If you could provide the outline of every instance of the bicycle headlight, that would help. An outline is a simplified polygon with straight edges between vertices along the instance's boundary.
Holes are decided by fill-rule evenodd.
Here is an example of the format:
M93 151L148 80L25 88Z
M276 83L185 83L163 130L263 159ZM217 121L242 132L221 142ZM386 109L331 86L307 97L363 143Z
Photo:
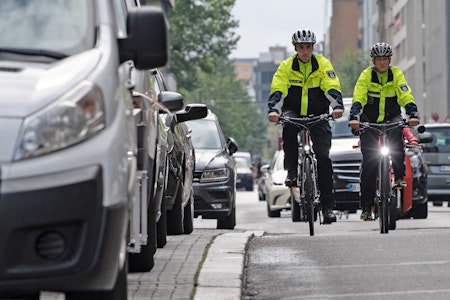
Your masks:
M105 121L104 102L102 94L99 88L91 83L87 82L83 82L77 86L63 96L53 104L30 116L24 120L23 127L15 153L14 160L19 160L42 155L66 148L90 138L105 128Z
M382 155L384 156L389 155L389 148L387 147L382 147L380 150Z

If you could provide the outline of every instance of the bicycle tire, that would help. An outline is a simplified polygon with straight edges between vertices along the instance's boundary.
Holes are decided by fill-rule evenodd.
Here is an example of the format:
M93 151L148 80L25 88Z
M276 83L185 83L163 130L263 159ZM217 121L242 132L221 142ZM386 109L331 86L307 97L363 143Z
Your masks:
M379 205L380 205L379 210L379 215L380 233L389 233L389 199L391 191L391 186L390 171L389 160L387 156L381 159L380 166L380 178L379 182L380 186L380 197L381 197Z
M306 157L305 161L303 162L305 163L304 168L304 177L305 175L304 183L305 195L306 213L309 226L310 237L314 235L314 214L315 216L314 205L313 185L312 174L312 166L311 161L309 157Z

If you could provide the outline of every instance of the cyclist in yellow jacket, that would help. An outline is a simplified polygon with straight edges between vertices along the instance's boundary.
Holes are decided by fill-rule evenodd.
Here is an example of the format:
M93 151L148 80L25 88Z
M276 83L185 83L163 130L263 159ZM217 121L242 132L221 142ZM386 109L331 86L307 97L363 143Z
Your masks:
M331 63L323 55L313 54L314 46L316 39L314 32L308 29L302 29L295 32L292 37L292 43L295 48L296 54L281 62L272 80L271 89L268 105L269 112L268 117L270 122L278 122L280 114L291 117L317 116L328 112L331 105L333 118L337 119L342 116L344 107L340 90L340 83ZM318 181L320 193L320 200L325 224L336 222L336 217L333 211L334 203L332 171L332 165L329 155L332 135L328 121L324 120L312 127L311 134L313 149L317 158L318 171ZM299 129L295 126L290 124L284 124L282 136L285 155L284 166L288 172L286 182L287 187L297 185L298 148L297 135Z
M390 45L386 43L375 43L370 50L373 65L363 70L355 86L351 109L349 117L349 126L354 130L359 129L359 122L384 123L401 121L401 107L405 108L406 113L409 117L409 127L418 125L420 116L410 88L402 72L398 67L390 66L391 58L393 53ZM377 170L377 155L378 131L366 129L362 132L360 138L363 158L361 174L361 204L362 212L360 218L365 221L373 220L371 209L375 197ZM405 171L404 162L403 133L401 127L388 131L388 137L390 144L390 150L396 184L404 186L403 178Z

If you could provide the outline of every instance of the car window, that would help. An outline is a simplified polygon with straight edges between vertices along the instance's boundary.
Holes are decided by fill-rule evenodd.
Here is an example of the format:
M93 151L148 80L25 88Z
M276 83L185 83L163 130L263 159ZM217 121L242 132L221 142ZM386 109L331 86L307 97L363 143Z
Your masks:
M246 159L238 157L235 157L236 162L236 166L239 168L249 168L249 166Z
M207 120L201 119L199 120L192 120L187 122L188 127L192 130L191 137L194 148L201 149L222 149L222 144L220 139L219 130L216 125L216 123L212 120Z
M330 122L331 129L333 138L341 138L354 137L353 132L352 134L351 129L348 125L348 118L351 106L351 102L349 103L345 103L344 105L345 107L343 116L341 118L331 121Z
M424 152L450 153L450 131L448 127L427 127L426 130L428 132L432 135L432 142L424 144Z

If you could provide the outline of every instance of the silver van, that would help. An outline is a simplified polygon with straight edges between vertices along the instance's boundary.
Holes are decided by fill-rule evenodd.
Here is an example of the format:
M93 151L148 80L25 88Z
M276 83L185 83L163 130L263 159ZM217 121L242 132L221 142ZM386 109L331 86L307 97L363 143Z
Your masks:
M5 29L0 34L0 218L0 298L14 298L39 299L40 290L63 292L66 299L127 299L127 251L130 244L130 215L134 214L133 204L136 176L136 127L132 113L130 85L131 77L128 66L131 60L137 69L147 69L164 65L168 59L166 18L160 9L139 6L139 0L99 0L33 1L1 0L0 5L0 27Z

